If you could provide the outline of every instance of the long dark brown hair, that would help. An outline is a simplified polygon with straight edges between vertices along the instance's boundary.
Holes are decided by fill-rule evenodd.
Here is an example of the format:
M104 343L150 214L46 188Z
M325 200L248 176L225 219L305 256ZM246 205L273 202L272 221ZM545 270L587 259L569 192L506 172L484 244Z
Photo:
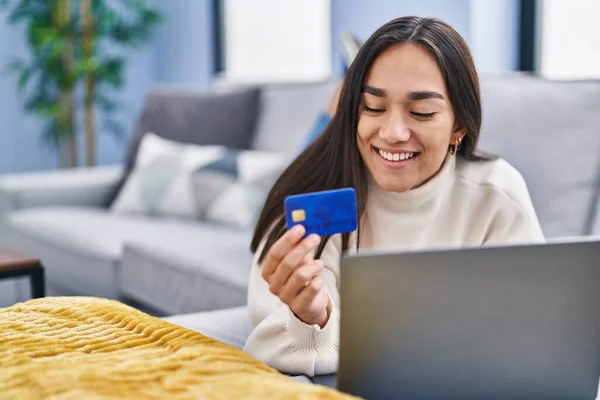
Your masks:
M362 89L369 70L375 59L390 46L402 44L412 44L420 46L431 54L437 61L445 82L455 116L455 125L466 129L466 134L456 154L470 161L481 161L493 158L476 151L481 125L481 107L479 81L471 54L463 38L451 27L439 19L414 17L397 18L382 26L364 43L347 73L341 91L337 112L321 135L294 160L275 183L268 196L257 223L251 245L252 253L258 250L261 242L266 238L266 242L259 258L260 263L271 247L286 231L283 203L286 196L295 194L349 187L356 189L358 206L358 216L360 222L365 209L368 190L366 168L357 147L357 128ZM343 234L342 239L342 251L349 249L349 234ZM330 237L324 237L317 251L318 259Z

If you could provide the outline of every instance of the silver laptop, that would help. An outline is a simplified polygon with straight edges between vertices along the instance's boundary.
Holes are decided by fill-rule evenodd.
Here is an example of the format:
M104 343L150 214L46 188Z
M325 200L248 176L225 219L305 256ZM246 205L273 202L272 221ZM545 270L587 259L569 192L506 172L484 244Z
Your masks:
M385 254L371 253L345 256L341 269L341 341L337 386L342 391L370 399L592 399L596 398L600 373L600 240L536 245Z

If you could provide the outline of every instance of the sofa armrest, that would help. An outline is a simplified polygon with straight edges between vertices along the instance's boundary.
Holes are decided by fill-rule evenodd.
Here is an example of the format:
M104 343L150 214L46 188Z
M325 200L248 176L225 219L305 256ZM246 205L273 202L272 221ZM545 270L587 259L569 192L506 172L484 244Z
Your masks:
M13 210L44 206L78 206L102 208L107 207L123 177L123 169L121 165L115 166L106 166L49 171L30 173L20 173L0 176L0 215Z

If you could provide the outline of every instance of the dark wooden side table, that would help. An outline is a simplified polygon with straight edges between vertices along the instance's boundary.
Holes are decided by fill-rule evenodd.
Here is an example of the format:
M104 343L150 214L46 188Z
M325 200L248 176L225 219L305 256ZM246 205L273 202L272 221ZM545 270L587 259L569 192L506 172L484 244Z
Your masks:
M29 276L31 285L31 298L37 298L44 297L45 295L44 270L40 260L22 253L16 251L5 249L0 249L0 279L17 278L15 277Z

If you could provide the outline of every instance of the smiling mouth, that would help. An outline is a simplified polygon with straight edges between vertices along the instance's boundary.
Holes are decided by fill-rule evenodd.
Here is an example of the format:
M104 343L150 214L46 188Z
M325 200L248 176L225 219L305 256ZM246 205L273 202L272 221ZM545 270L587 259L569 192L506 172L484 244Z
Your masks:
M420 153L416 152L390 152L380 149L373 147L374 150L385 165L392 166L403 166L413 161L418 157Z

